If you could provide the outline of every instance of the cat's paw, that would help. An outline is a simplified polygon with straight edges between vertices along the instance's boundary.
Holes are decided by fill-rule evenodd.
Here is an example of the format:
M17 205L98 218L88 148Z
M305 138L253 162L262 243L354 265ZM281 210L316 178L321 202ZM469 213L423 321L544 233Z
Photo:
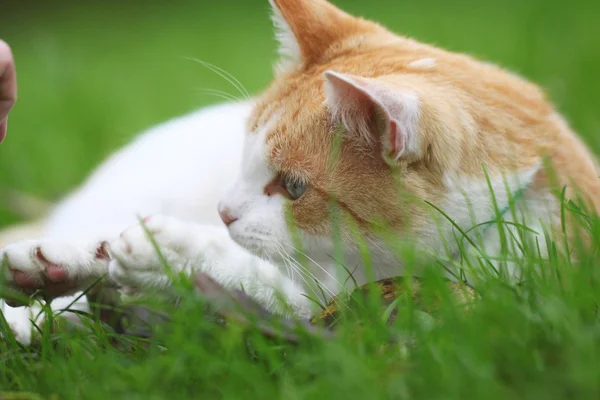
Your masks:
M36 291L49 299L70 294L82 289L107 272L108 256L101 244L85 245L65 241L45 240L28 240L10 245L0 250L0 261L3 267L3 278L8 290L0 293L0 297L7 297L7 303L14 305L21 305L16 299L11 299L11 291L28 297Z
M175 218L158 215L145 218L142 222L131 227L124 231L117 240L110 243L108 248L112 260L109 266L109 273L111 278L130 290L145 288L160 288L168 286L170 282L168 271L169 267L174 272L184 271L190 267L194 257L190 252L190 246L197 238L192 226ZM151 240L150 235L160 250L160 254Z

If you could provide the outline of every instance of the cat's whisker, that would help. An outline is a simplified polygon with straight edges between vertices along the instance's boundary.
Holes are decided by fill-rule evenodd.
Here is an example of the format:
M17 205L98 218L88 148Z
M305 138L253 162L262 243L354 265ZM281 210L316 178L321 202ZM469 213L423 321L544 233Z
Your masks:
M251 97L249 93L240 81L236 78L230 73L223 69L217 66L202 60L196 58L188 57L186 58L190 60L194 61L200 64L206 68L220 76L227 81L239 91L242 96L246 99L250 99Z
M306 276L313 279L320 287L321 283L318 278L314 276L311 272L304 269L285 249L282 245L276 244L277 251L283 259L292 269L292 270L296 271L303 281L310 287L314 294L318 297L318 293L313 289L311 284L309 284L305 277ZM326 286L324 290L328 290ZM328 294L331 295L331 293Z
M288 244L273 243L277 252L282 258L287 268L288 264L291 267L292 271L296 271L305 284L306 284L318 299L320 295L307 280L307 277L313 280L318 286L322 292L321 294L324 294L330 298L335 297L336 293L323 284L321 280L309 270L300 264L286 249L284 245L307 257L310 261L319 267L339 285L343 287L328 271L307 255L296 248L292 245ZM345 305L346 309L354 314L354 312L349 306ZM328 299L324 299L326 303Z
M306 274L309 278L313 279L320 288L325 294L331 298L335 296L334 292L321 282L321 280L317 277L310 271L305 268L301 265L281 246L278 247L281 249L280 255L284 256L281 252L285 253L286 257L292 264L295 270L301 275L302 273ZM315 289L310 288L315 292ZM314 294L318 297L317 293ZM302 279L306 282L306 280Z
M382 254L384 254L388 252L388 251L383 248L380 243L379 243L375 240L368 240L369 244L374 247L381 251Z
M305 257L315 265L318 267L326 274L332 279L334 280L334 282L342 287L343 285L328 271L313 259L305 253L295 247L295 246L287 244L292 250L297 252Z
M286 259L286 257L281 251L277 250L282 247L277 243L273 242L269 236L263 234L259 231L253 231L251 234L251 239L255 239L258 241L258 245L257 252L267 258L270 263L277 264L273 260L270 251L262 251L266 248L266 243L271 243L275 246L277 254L281 257L284 262L284 266L291 281L294 282L294 270L290 264Z
M209 89L205 88L207 89L197 89L197 91L203 92L209 94L211 94L229 101L240 101L240 98L233 95L224 91L219 90L215 89Z
M277 251L278 255L284 260L284 265L286 269L288 276L293 283L294 281L294 271L292 267L286 262L285 261L284 255ZM268 256L269 262L273 263L272 258L270 255Z
M318 286L323 292L323 293L331 299L335 297L336 293L329 289L328 289L326 285L323 285L321 281L313 274L303 268L303 267L296 263L298 272L300 273L304 272L311 278L315 281ZM355 312L351 307L344 303L339 304L343 306L347 309L346 310L353 314L357 314ZM311 287L312 290L315 296L319 297L319 294ZM305 282L307 281L303 279ZM327 299L325 302L327 303Z
M318 278L308 271L304 269L298 264L296 264L296 269L301 277L303 272L305 273L315 281L318 287L324 292L320 294L325 294L330 299L335 298L336 294L325 286L321 282ZM319 293L317 293L315 289L309 284L305 278L302 278L305 283L310 286L312 291L316 297L319 297ZM354 314L356 314L354 310L351 307L344 303L339 303L346 308L346 310ZM326 304L329 300L324 299ZM294 260L289 260L292 261Z
M293 277L294 275L293 270L285 260L284 260L282 255L280 254L278 254L282 257L284 266L285 266L288 276L292 282L294 281Z
M291 267L292 271L294 271L298 272L298 275L306 285L313 293L318 299L319 295L317 292L302 274L300 270L298 270L294 264L293 260L287 255L284 254L278 250L277 251L282 258L283 262L287 266ZM280 249L283 250L283 248Z

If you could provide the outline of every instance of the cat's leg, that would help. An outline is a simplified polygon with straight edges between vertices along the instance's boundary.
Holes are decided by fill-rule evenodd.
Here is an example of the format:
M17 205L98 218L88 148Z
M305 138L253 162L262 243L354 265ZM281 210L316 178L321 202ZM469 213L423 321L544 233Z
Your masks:
M164 265L148 236L150 232L170 268L177 272L182 271L188 275L198 271L206 272L225 287L231 289L241 289L271 311L287 315L291 314L306 317L312 313L312 304L303 294L303 289L279 271L275 265L253 255L232 241L226 229L184 222L171 217L155 216L144 219L144 224L137 224L123 232L119 238L108 245L112 259L109 268L111 278L123 285L139 289L150 288L167 288L171 283Z

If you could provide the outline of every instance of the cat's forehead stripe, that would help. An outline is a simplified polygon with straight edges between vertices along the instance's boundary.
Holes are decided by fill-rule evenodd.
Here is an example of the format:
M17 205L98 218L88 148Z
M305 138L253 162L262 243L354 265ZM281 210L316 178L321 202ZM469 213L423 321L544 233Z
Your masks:
M263 102L259 104L255 107L254 116L254 120L251 127L251 133L257 133L266 126L269 126L276 122L275 120L282 117L284 109L280 101L272 101L267 103Z
M275 129L284 114L284 108L275 104L271 104L261 112L257 118L256 122L253 127L252 133L257 134L262 133L265 137L269 135L271 130Z

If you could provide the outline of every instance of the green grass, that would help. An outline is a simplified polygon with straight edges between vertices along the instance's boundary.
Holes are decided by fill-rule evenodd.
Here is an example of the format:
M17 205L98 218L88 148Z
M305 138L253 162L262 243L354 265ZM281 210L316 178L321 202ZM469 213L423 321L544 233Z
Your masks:
M501 279L489 276L476 307L468 314L448 300L439 312L445 322L425 330L409 302L404 305L396 326L388 328L381 321L382 312L356 311L368 323L362 329L353 321L341 325L339 336L330 341L306 338L298 346L263 338L255 330L244 331L235 324L225 329L206 319L202 299L188 293L178 309L172 310L173 322L160 327L146 348L137 340L133 351L121 352L107 345L109 336L95 325L96 333L62 333L58 341L45 331L40 349L24 350L8 340L0 344L0 392L14 391L37 393L46 398L213 398L528 398L599 398L600 389L600 325L596 311L600 293L597 287L599 270L594 253L583 257L577 269L556 254L543 264L532 255L521 264L526 271L541 263L545 274L531 274L520 287L510 287ZM225 68L255 94L269 82L275 51L265 0L149 2L115 1L24 4L16 2L0 13L0 37L12 44L17 61L20 97L10 120L8 140L0 146L0 189L13 188L54 202L80 182L96 164L143 128L217 100L197 90L207 88L236 93L225 81L185 57L195 57ZM566 3L553 0L487 2L471 0L451 2L429 0L407 2L338 0L346 10L378 20L398 32L457 51L462 51L499 63L541 84L589 145L599 150L600 108L597 98L600 91L600 2L583 0ZM417 339L417 346L385 345L392 334L402 332ZM0 203L0 226L16 222L20 217ZM448 295L433 265L429 291Z

